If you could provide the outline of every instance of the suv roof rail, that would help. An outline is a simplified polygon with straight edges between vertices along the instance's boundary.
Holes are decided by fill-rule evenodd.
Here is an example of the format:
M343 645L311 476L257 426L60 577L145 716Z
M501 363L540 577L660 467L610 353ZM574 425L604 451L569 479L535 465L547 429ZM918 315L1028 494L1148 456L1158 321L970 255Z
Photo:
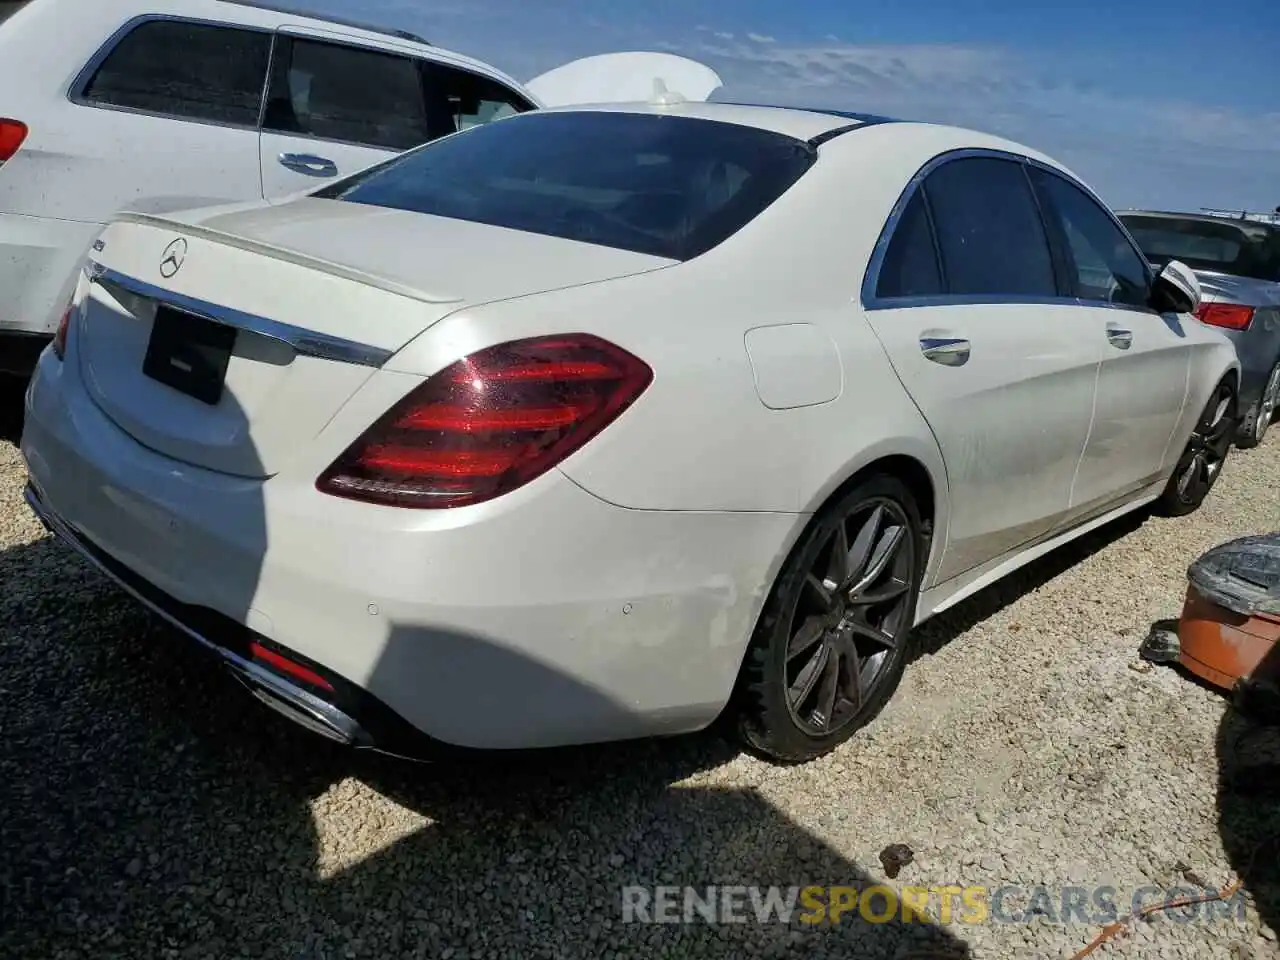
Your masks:
M406 30L331 15L279 4L268 0L221 0L221 2L309 18L347 27L394 37L429 46L429 41L419 35Z

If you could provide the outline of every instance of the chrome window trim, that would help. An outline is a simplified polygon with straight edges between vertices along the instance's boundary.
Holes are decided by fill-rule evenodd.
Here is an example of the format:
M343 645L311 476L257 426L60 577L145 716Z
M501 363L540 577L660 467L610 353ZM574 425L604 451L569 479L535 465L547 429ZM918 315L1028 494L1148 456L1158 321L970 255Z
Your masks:
M375 368L383 366L393 355L394 351L318 332L183 295L120 273L90 260L86 273L91 283L117 287L129 293L220 324L259 335L289 345L298 355Z
M1036 168L1067 183L1080 191L1097 206L1119 231L1135 255L1142 264L1146 273L1148 289L1154 282L1157 275L1136 241L1114 211L1089 187L1064 171L1032 158L1025 158L1025 166ZM1155 313L1154 309L1130 305L1116 304L1100 301L1082 300L1083 304L1106 306Z
M79 107L257 133L265 132L314 142L357 147L395 154L401 152L360 142L270 130L264 127L270 83L281 38L298 39L356 48L412 60L422 69L424 65L438 65L468 73L491 81L506 89L519 101L528 104L526 112L539 109L523 92L501 78L442 57L426 56L396 48L380 46L372 39L308 33L305 27L287 25L277 28L181 15L150 13L136 16L126 21L98 48L72 80L65 95L68 102ZM267 64L260 92L256 123L246 124L184 116L180 114L96 102L85 98L84 93L96 72L128 35L147 22L170 22L222 28L267 35L270 39Z
M195 17L151 13L133 17L120 26L98 49L77 74L67 89L66 98L71 104L84 108L101 110L229 129L258 132L264 111L271 64L274 57L276 31L270 28ZM136 29L149 22L169 22L213 27L265 35L269 41L268 61L259 95L258 123L246 124L183 116L178 114L96 102L85 98L84 92L98 70L124 39Z
M989 158L1015 162L1024 168L1034 166L1059 177L1080 189L1105 211L1137 253L1138 248L1129 234L1092 190L1050 165L1024 155L992 148L965 147L946 151L931 158L908 181L887 217L875 244L860 288L859 303L864 310L884 310L929 307L1010 304L1098 307L1132 312L1155 313L1151 307L1086 300L1069 296L1035 297L1019 295L957 295L947 294L905 297L880 297L875 294L887 250L907 206L930 174L947 163L968 158ZM1040 211L1040 198L1028 176L1028 186ZM945 268L935 241L935 251L945 282ZM935 234L930 210L931 232ZM1059 264L1054 258L1055 276Z

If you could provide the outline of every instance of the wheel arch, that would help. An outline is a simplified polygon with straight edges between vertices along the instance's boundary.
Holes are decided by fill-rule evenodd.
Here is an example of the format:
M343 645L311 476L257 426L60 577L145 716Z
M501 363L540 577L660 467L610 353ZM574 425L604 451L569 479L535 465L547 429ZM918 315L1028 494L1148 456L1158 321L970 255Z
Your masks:
M947 503L945 476L941 476L941 455L934 446L937 465L932 471L925 461L926 457L903 452L882 452L869 458L861 458L842 475L835 477L817 493L797 524L788 541L770 566L767 580L758 593L750 620L751 629L743 639L740 659L735 677L733 694L728 698L726 706L734 700L742 679L745 662L761 618L780 577L828 505L838 500L857 484L874 475L881 474L892 476L904 483L915 498L925 532L927 558L922 587L928 586L930 576L936 568L945 542Z

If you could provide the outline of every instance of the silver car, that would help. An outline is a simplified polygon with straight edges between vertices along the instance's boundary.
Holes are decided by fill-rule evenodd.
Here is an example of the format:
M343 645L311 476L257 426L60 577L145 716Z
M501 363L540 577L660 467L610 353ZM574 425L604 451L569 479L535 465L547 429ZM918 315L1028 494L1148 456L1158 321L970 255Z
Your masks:
M1201 284L1203 297L1197 316L1203 322L1222 328L1235 345L1243 372L1239 398L1243 414L1236 443L1242 447L1256 446L1264 437L1280 405L1280 224L1259 218L1231 217L1216 214L1127 211L1118 214L1150 262L1159 268L1173 258L1193 268Z

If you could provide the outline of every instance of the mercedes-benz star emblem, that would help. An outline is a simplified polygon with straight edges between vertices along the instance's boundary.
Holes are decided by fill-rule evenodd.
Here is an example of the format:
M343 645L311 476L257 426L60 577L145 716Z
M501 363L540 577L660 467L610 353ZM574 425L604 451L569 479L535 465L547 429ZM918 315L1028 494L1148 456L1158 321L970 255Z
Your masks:
M169 243L163 252L159 268L162 277L167 279L173 277L179 270L183 264L187 251L187 242L182 238L178 238Z

